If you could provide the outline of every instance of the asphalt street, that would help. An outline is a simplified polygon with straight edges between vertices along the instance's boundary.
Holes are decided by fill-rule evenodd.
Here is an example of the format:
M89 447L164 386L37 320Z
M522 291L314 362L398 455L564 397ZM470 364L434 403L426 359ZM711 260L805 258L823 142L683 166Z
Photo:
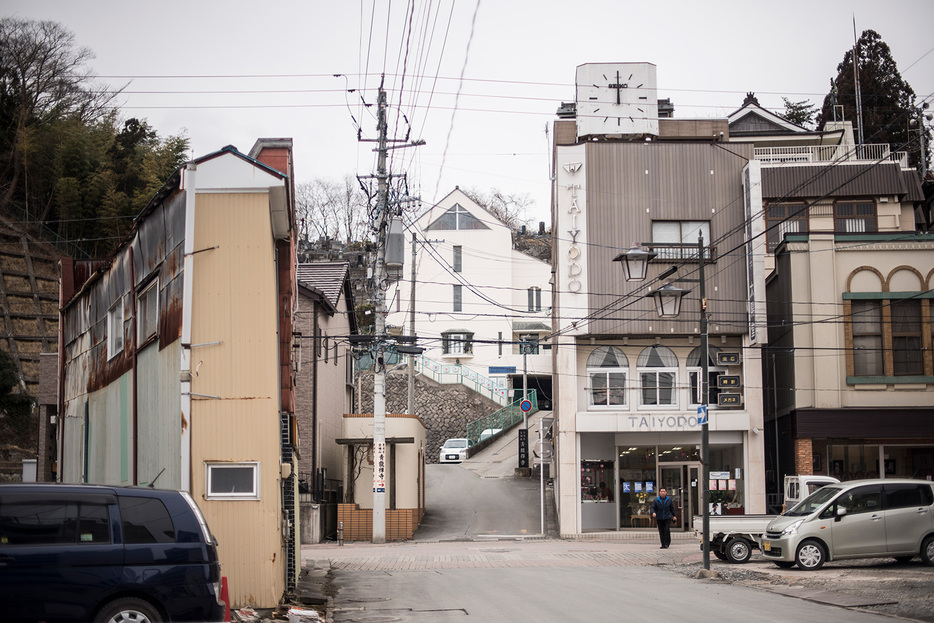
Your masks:
M725 578L695 578L701 558L697 540L690 533L675 533L671 548L660 551L655 530L587 535L577 540L561 540L542 536L539 479L514 478L517 432L513 430L461 465L427 465L427 514L413 541L381 544L359 543L303 545L303 567L321 583L320 591L328 596L327 620L337 623L391 621L454 621L468 617L489 623L649 620L661 619L711 623L788 620L855 623L892 620L883 614L809 600L786 583L757 579L755 586ZM732 567L715 560L713 569ZM530 437L534 437L536 423L533 417ZM835 593L827 593L831 604Z

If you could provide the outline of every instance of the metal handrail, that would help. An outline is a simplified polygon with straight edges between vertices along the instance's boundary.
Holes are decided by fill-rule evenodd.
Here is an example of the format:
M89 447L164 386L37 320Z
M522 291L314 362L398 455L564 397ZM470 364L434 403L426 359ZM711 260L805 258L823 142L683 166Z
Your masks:
M520 406L523 399L520 397L501 409L467 424L466 429L466 434L468 441L468 447L475 445L481 441L480 437L483 432L489 430L497 432L490 436L497 435L523 420L523 413ZM527 415L533 414L538 411L538 404L537 391L530 389L527 397L533 405Z
M865 144L863 145L825 145L770 147L760 147L754 149L755 159L767 163L795 163L890 160L899 162L902 167L908 167L907 151L891 151L889 144Z

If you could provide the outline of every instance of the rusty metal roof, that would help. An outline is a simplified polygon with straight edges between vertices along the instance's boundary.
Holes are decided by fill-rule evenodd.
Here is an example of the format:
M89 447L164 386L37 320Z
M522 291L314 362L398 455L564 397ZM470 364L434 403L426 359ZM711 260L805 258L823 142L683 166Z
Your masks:
M337 309L343 286L349 273L349 262L314 262L312 263L302 263L297 265L297 280L300 285L319 292L324 296L334 309Z

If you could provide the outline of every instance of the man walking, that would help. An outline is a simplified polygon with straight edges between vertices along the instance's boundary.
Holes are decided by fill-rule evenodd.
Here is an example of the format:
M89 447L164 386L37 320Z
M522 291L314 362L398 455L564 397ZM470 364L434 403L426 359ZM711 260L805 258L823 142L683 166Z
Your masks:
M652 516L656 521L659 533L661 544L661 549L665 549L669 547L671 539L670 532L670 526L672 521L676 521L676 511L672 499L667 496L667 490L664 488L660 488L658 497L653 502L651 508L652 512Z

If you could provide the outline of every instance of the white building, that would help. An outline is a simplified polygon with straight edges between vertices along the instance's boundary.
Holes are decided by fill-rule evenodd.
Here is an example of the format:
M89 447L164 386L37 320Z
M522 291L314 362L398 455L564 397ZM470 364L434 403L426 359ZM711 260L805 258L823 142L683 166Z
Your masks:
M405 265L401 280L388 288L386 301L388 326L391 331L409 335L413 310L418 345L425 348L421 364L488 378L497 389L499 399L507 396L508 388L522 389L523 356L517 342L533 342L550 334L550 264L513 249L512 229L456 188L408 226L405 235ZM552 399L550 346L545 342L531 346L527 359L528 388L539 390L538 397L546 408ZM413 235L415 240L415 294L413 307L411 274Z

